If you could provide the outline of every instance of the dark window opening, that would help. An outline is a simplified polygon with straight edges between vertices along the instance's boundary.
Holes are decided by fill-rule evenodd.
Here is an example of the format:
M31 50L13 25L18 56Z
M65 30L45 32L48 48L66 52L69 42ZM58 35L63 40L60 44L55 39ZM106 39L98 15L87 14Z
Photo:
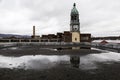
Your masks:
M74 20L74 16L73 17L72 15L71 20Z
M71 20L77 20L77 16L71 16Z
M77 38L75 38L75 41L77 41Z
M78 19L77 18L77 16L74 16L74 20Z

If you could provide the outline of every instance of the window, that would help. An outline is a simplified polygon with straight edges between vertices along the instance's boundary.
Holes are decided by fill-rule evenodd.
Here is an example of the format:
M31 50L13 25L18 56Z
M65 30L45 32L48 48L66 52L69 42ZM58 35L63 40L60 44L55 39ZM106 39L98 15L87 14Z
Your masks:
M75 41L77 41L77 38L75 38Z
M80 39L85 40L89 40L89 37L83 37Z
M71 20L74 20L74 16L71 16Z
M71 20L77 20L77 16L71 16Z
M74 16L74 20L78 19L77 18L77 16Z

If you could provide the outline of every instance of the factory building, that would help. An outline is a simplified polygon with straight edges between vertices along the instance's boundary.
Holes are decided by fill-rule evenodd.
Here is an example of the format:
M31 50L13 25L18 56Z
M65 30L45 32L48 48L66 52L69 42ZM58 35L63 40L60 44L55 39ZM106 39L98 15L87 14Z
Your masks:
M42 35L40 38L42 43L43 42L73 42L77 43L82 42L91 42L91 34L84 33L80 33L80 26L79 13L76 7L76 4L74 3L73 7L70 14L70 31L64 31L64 33L57 33L56 35L54 34ZM33 30L34 32L34 27ZM36 33L32 32L35 33L33 35Z
M74 3L73 7L70 14L70 24L69 28L70 26L70 31L64 31L63 33L51 34L45 35L41 35L41 37L38 35L36 35L35 30L36 32L35 27L34 25L33 28L33 36L32 34L31 38L20 38L22 39L18 38L14 38L16 37L5 39L0 39L0 42L72 42L76 43L85 42L91 42L91 34L83 33L80 32L80 23L79 16L79 12L76 7L76 4Z

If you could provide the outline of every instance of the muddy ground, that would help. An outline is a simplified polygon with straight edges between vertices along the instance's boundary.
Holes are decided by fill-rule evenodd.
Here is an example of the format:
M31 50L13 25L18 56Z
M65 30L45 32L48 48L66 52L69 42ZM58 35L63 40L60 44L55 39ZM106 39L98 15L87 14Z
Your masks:
M75 68L69 67L71 68L62 67L58 66L50 69L40 70L31 70L15 69L0 69L0 80L120 80L120 63L115 63L111 65L100 64L102 65L101 68L93 70L81 70L77 68Z
M34 46L23 46L19 47L16 48L15 46L16 49L13 49L14 47L0 49L0 55L9 56L16 56L31 55L83 55L95 53L101 53L101 51L89 49L74 49L67 47L62 48L58 48L52 47L54 48L50 47L50 48L45 47L47 48L43 47L45 48Z

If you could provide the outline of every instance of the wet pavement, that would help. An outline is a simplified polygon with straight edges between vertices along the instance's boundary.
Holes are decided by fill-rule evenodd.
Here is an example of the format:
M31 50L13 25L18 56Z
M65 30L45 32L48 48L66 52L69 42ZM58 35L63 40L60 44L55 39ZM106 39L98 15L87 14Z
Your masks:
M0 80L119 80L120 78L120 69L119 71L120 63L120 54L116 52L114 52L98 49L94 48L90 49L93 50L100 51L100 53L89 53L91 54L78 53L77 55L73 53L73 56L71 53L70 55L68 54L56 55L58 54L45 55L41 54L27 55L14 56L8 55L6 56L1 54L0 57ZM24 49L28 49L30 48L20 47L8 47L10 48L5 48L1 50L4 51L21 51ZM39 52L42 50L48 50L48 52L53 51L55 51L56 53L57 49L47 48L41 48ZM29 52L30 50L26 51ZM39 49L34 49L37 50ZM80 55L83 54L85 55ZM28 52L27 54L29 54ZM67 49L68 51L68 48Z

